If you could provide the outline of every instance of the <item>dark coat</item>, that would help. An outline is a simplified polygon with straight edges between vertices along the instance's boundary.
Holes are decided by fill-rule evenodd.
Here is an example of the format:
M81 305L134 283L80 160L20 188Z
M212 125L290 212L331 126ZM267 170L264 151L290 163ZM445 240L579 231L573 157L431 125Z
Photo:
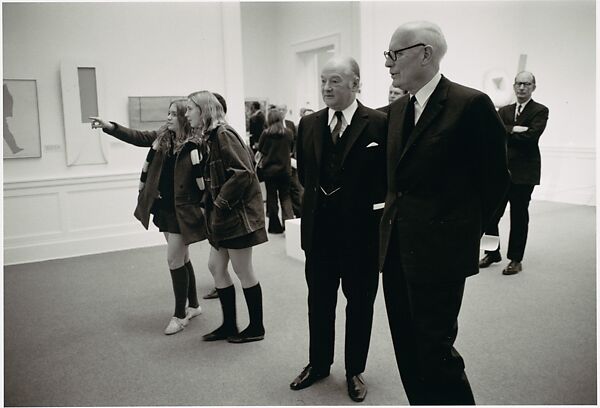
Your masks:
M381 224L380 253L380 267L383 267L387 251L399 254L406 278L410 281L423 283L458 281L478 272L479 245L482 233L508 188L509 174L507 169L504 127L489 97L481 92L452 82L442 77L402 150L400 143L406 107L410 97L405 95L391 104L388 119L387 172L389 185ZM398 229L399 248L387 248L394 221Z
M374 252L376 260L377 252L378 223L381 211L374 211L373 204L382 203L385 195L385 160L386 118L382 113L364 106L360 102L349 127L344 131L342 138L347 138L346 149L343 153L342 165L341 188L343 207L340 215L345 229L344 234L347 240L339 244L348 248L348 259L357 256L370 257L367 253ZM301 118L298 128L297 149L298 171L299 178L304 187L301 227L301 245L305 252L311 252L314 235L319 233L319 226L315 224L315 212L321 199L320 184L321 163L324 138L331 137L328 130L328 108Z
M199 189L192 171L192 164L190 154L192 150L199 146L195 143L189 140L177 155L174 174L175 213L182 237L186 245L203 240L207 238L206 224L201 205L203 198L203 192ZM138 202L134 214L147 230L151 211L155 201L159 196L159 182L166 153L159 148L148 168L146 181L138 196ZM116 127L112 130L104 129L104 132L130 144L142 147L151 147L158 136L157 131L140 131L127 128L111 121Z
M250 145L254 150L254 146L259 143L258 142L261 134L266 127L266 119L264 114L262 111L258 111L251 115L249 119L249 128L248 130L250 134Z
M206 169L204 172L206 185L209 192L206 196L206 207L207 227L211 242L217 243L221 241L246 235L265 226L265 218L263 200L259 182L255 172L251 152L234 130L228 126L219 126L208 135L209 155Z
M291 175L291 153L294 141L292 133L288 128L284 129L283 133L274 133L270 132L268 127L262 134L259 140L258 150L263 154L263 165L262 170L263 176L267 178L274 177L284 174Z
M548 108L531 99L524 108L516 121L514 120L516 107L516 103L500 108L498 112L506 128L506 134L508 166L511 176L511 181L515 184L540 185L541 165L541 158L538 141L546 126L549 114ZM512 130L515 125L529 127L527 131L519 133L513 133Z

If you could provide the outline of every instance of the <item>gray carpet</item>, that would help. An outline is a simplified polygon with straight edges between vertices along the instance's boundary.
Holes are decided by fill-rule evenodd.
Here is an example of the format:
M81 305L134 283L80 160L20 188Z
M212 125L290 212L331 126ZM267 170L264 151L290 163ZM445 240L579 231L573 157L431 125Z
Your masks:
M343 364L343 294L339 296L336 354L331 376L306 390L291 391L288 384L307 362L306 288L302 263L285 256L284 237L270 235L270 241L256 248L254 262L263 287L267 335L264 341L239 345L224 342L204 343L200 337L220 324L221 314L218 300L200 301L205 311L182 332L170 337L161 334L172 312L172 290L166 262L166 246L4 267L4 402L6 406L265 405L353 405L346 394ZM464 358L478 405L596 404L596 208L546 202L531 203L531 231L522 274L508 277L501 275L505 260L468 279L456 346ZM377 299L371 350L365 378L370 388L365 405L407 405L395 363L381 290ZM208 243L191 246L200 296L213 286L206 267ZM237 305L240 329L247 324L247 312L238 282ZM502 245L506 248L508 213L501 223Z

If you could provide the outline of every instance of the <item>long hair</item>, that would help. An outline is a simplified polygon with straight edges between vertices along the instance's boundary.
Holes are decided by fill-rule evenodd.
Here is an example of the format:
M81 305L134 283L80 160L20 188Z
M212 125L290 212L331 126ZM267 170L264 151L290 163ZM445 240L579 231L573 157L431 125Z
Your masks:
M223 107L216 97L211 92L203 90L205 91L199 91L192 93L188 96L188 100L195 104L199 108L201 116L201 126L199 130L201 134L206 134L221 125L226 125L227 123Z
M174 132L168 129L166 124L159 128L158 133L158 145L161 150L170 151L173 149L175 153L178 153L187 141L194 138L191 127L185 116L187 99L177 99L170 102L169 109L174 105L176 109L177 130Z
M277 133L285 133L285 126L283 122L283 115L278 109L274 108L269 110L267 116L267 126L268 124L267 132L272 134Z

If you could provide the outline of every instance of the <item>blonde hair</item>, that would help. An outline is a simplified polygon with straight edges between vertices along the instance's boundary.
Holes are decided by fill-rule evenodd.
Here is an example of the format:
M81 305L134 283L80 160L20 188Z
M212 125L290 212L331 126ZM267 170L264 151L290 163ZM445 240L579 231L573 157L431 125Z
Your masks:
M225 125L227 124L223 107L216 97L209 91L204 90L191 93L187 98L199 108L201 116L201 125L200 132L205 134L211 131L221 125Z

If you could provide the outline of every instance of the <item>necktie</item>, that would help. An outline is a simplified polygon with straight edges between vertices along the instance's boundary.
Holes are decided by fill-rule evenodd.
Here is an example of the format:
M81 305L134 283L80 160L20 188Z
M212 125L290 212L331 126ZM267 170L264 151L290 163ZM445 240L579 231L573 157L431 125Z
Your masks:
M521 113L522 109L522 105L520 104L518 104L518 105L515 117L515 121L517 120Z
M334 145L336 144L339 138L341 132L342 124L342 112L340 111L336 111L335 114L336 119L337 117L337 121L331 133L331 135L332 141Z
M403 133L402 142L402 146L403 148L407 141L415 126L415 105L416 97L413 95L410 99L407 105L405 113Z

